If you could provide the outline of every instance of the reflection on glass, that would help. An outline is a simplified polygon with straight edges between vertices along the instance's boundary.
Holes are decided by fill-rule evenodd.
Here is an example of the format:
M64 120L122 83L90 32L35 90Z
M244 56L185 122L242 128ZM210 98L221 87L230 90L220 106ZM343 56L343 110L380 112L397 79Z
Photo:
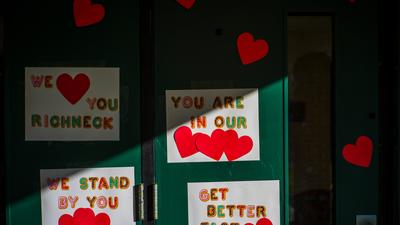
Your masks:
M332 40L332 18L328 16L288 16L288 55L289 77L289 126L290 188L290 225L332 225L332 193L332 178L331 117L331 82Z

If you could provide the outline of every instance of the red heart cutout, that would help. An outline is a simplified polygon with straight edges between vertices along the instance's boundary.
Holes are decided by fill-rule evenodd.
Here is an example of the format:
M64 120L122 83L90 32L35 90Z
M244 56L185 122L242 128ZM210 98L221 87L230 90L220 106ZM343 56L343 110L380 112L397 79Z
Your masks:
M273 225L271 221L269 219L265 218L262 218L258 220L256 224L257 225ZM247 223L244 225L254 225L251 223Z
M249 33L245 32L240 35L237 39L237 45L240 57L243 64L245 65L256 62L257 61L261 59L267 55L269 51L269 47L268 43L264 40L261 39L254 41L253 35Z
M342 152L344 159L348 162L355 165L362 167L369 167L372 159L373 148L373 144L371 139L365 136L361 136L356 140L356 145L350 144L345 145Z
M196 138L199 134L192 135L192 132L190 128L186 126L182 126L177 129L174 134L175 143L182 158L185 158L190 156L198 152L197 147L196 149L195 142Z
M205 134L199 134L196 139L196 146L198 150L207 156L215 160L219 160L221 158L224 151L225 139L225 133L222 129L217 129L212 132L211 137Z
M226 156L229 161L232 161L242 157L243 156L250 152L253 147L253 143L252 139L248 136L243 136L239 138L237 132L234 130L227 130L229 131L225 131L225 144L224 151Z
M107 214L103 213L99 213L96 217L92 209L88 208L79 208L74 212L73 216L69 215L70 214L65 214L60 217L58 221L58 225L110 225L111 221L110 222L110 218Z
M58 225L75 225L74 222L74 220L72 216L68 214L65 214L61 216L58 221Z
M194 5L195 1L196 0L176 0L179 4L183 6L184 8L189 9Z
M96 225L95 222L95 215L92 209L88 208L80 208L76 210L73 215L74 223L74 224L79 225Z
M77 103L83 96L86 93L90 86L90 80L85 74L81 73L77 75L73 78L68 74L65 73L59 76L58 76L56 84L58 89L63 96L73 105Z
M75 25L78 27L82 27L91 25L95 24L99 22L104 18L105 14L105 10L102 4L93 4L92 5L91 0L74 0L73 7L74 17L75 21Z
M110 217L105 213L100 213L96 215L95 221L96 225L110 225L111 221L110 222Z

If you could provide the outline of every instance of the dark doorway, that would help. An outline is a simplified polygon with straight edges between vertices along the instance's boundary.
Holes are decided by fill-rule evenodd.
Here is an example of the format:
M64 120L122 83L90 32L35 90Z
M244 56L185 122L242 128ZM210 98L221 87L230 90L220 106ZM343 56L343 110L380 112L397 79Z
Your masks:
M290 220L292 225L333 225L333 192L332 127L332 71L331 65L332 59L332 16L288 16L288 67L289 115L289 153L290 193Z

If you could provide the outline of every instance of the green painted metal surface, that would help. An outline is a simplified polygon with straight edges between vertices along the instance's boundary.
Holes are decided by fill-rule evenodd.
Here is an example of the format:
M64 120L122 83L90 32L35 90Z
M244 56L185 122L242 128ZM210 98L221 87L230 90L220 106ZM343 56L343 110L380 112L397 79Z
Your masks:
M355 7L345 6L338 9L335 19L335 47L336 55L335 88L335 160L336 223L346 225L354 224L356 214L367 214L378 215L379 199L379 158L380 152L378 130L378 120L370 117L370 113L378 114L378 47L377 5L377 1L363 2L359 1ZM353 166L344 161L342 154L342 149L346 143L354 143L359 135L368 135L374 142L373 160L370 167L366 169Z
M159 187L159 219L157 223L162 225L187 224L187 182L212 181L235 181L277 179L281 180L281 224L288 224L287 203L287 163L285 140L287 115L284 110L284 77L286 69L286 47L285 18L288 12L329 12L335 17L335 144L334 148L335 164L335 224L346 225L354 224L356 214L377 214L379 197L378 178L378 121L369 119L369 112L376 113L378 105L377 92L377 18L375 1L359 1L354 6L345 1L229 1L197 1L191 10L186 10L173 1L156 0L154 10L156 99L150 100L156 103L157 138L154 144L156 157L156 176ZM100 24L84 28L74 28L72 13L72 1L41 1L20 1L9 12L13 15L6 18L5 29L6 41L6 85L5 90L6 112L7 224L12 225L41 224L39 170L46 168L74 168L118 166L135 166L136 184L141 180L139 124L139 112L139 81L138 58L139 40L138 1L98 1L106 6L106 16ZM120 79L121 121L120 128L121 142L24 142L24 68L29 66L82 66L93 67L97 66L120 67ZM176 164L168 164L166 155L165 120L165 90L175 89L226 88L255 88L259 88L259 107L261 160L253 162ZM370 136L375 142L374 161L369 169L357 168L346 163L341 156L341 149L345 144L354 142L361 133ZM251 32L257 37L266 39L270 45L270 54L259 62L243 67L236 50L236 37L243 32Z

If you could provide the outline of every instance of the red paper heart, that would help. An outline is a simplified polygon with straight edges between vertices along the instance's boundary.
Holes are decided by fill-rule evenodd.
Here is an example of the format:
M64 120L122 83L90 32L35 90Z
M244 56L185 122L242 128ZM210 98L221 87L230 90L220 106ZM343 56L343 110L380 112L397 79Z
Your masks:
M110 217L105 213L98 213L100 214L96 215L96 217L95 221L96 225L110 225L111 221L110 222Z
M237 40L237 46L242 63L245 65L256 62L257 61L261 59L267 55L269 51L269 47L268 43L264 40L260 39L255 41L252 34L245 32L240 35Z
M195 1L196 0L176 0L179 4L183 6L184 8L189 9L194 5Z
M105 12L103 5L99 4L93 4L92 5L91 0L74 0L73 7L74 17L75 21L75 25L78 27L82 27L91 25L95 24L99 22L104 18Z
M182 126L177 129L174 134L174 137L177 148L182 158L185 158L190 156L198 152L198 151L195 145L195 140L196 138L199 134L192 135L192 132L190 128L186 126Z
M61 216L58 221L58 225L75 225L74 222L74 220L72 216L68 214L65 214Z
M199 135L196 139L196 146L199 151L211 158L215 160L219 160L224 152L228 159L230 161L238 159L250 152L253 146L253 142L251 138L247 136L244 136L238 139L237 131L233 130L224 131L219 128L212 133L211 137L205 134Z
M58 225L110 225L111 221L110 222L110 218L107 214L103 213L99 213L96 217L92 209L88 208L79 208L74 212L73 216L69 215L70 214L65 214L60 217L58 221Z
M372 159L373 149L373 144L371 139L365 136L361 136L356 140L356 145L350 144L345 145L342 152L344 159L348 162L355 165L362 167L369 167Z
M225 132L225 142L224 151L226 156L229 161L232 161L240 158L250 152L253 147L253 143L252 139L248 136L243 136L239 138L238 137L237 132L234 130L229 130Z
M73 215L74 224L77 225L96 225L95 222L95 215L92 209L88 208L80 208L76 210Z
M258 220L256 224L257 225L273 225L271 221L269 219L265 218L262 218ZM254 225L251 223L247 223L244 225Z
M222 129L217 129L212 132L211 137L205 134L199 134L196 139L196 146L198 150L207 156L215 160L219 160L222 156L224 150L225 140L225 133Z
M81 73L77 75L73 78L68 74L65 73L59 76L58 76L56 84L58 89L63 96L73 105L77 103L83 96L86 93L90 86L90 80L85 74Z

